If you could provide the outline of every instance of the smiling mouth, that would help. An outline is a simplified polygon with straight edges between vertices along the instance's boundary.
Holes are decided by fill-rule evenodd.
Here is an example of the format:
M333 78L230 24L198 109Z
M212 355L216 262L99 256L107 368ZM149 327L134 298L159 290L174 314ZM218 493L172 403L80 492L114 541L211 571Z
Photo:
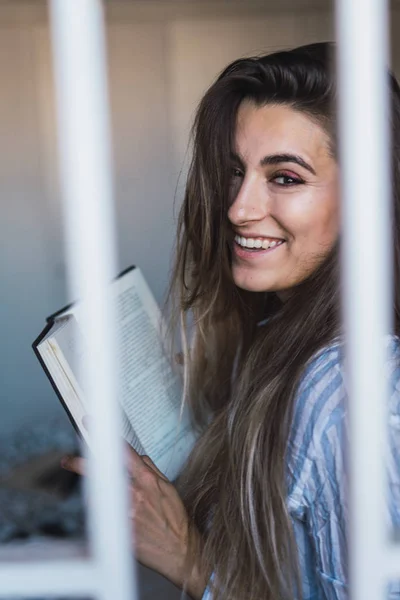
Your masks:
M246 238L242 236L236 235L234 239L236 246L245 251L250 252L260 252L272 249L277 247L285 243L285 240L279 239L257 238Z

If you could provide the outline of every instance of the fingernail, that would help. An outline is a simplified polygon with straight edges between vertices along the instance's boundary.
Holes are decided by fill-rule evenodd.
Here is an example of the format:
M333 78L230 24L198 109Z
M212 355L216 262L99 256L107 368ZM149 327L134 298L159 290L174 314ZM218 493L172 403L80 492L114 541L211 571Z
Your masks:
M63 469L68 469L71 463L71 457L67 456L66 456L61 459L60 464Z
M89 431L91 419L88 415L84 415L82 419L82 424L85 428L88 432Z

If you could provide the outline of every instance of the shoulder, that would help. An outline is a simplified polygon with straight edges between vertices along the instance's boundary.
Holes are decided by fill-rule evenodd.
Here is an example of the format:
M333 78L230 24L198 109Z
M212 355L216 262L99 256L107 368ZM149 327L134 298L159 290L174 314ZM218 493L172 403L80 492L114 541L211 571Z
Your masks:
M294 405L291 429L288 446L288 464L292 485L304 493L307 480L307 487L311 488L314 498L325 484L327 477L336 479L343 475L345 458L344 454L348 438L347 395L346 375L344 367L344 342L338 338L329 345L319 351L308 361L298 384ZM396 424L400 430L400 339L395 336L386 336L386 370L389 388L389 408L391 424Z
M320 582L328 597L345 595L347 588L348 473L346 469L348 434L346 373L344 367L344 343L337 341L316 354L306 365L297 389L292 426L287 454L288 476L288 488L287 507L292 518L299 547L299 558L302 565L315 565ZM389 392L389 439L391 451L387 457L389 492L388 496L390 516L393 525L400 527L400 340L393 336L386 338L386 370Z
M324 460L326 464L332 464L332 457L327 457L327 449L331 446L327 442L327 436L343 437L343 431L346 426L346 392L344 368L344 346L341 340L337 339L328 346L320 350L308 361L299 382L295 396L290 434L287 449L287 465L289 481L289 497L292 511L297 503L298 509L313 502L323 485L323 479L320 475L320 463ZM342 443L341 439L335 446L341 447Z
M341 340L336 340L331 344L317 352L307 363L298 385L294 401L290 441L296 450L304 454L311 455L317 441L330 426L334 417L336 421L342 419L346 410L346 391L344 367L344 347Z
M338 338L328 346L316 353L307 363L298 385L295 398L292 429L294 434L296 435L311 434L315 437L323 434L341 418L345 416L347 409L347 394L346 375L344 367L344 342ZM400 340L397 336L391 335L386 337L386 373L390 396L390 409L400 409Z

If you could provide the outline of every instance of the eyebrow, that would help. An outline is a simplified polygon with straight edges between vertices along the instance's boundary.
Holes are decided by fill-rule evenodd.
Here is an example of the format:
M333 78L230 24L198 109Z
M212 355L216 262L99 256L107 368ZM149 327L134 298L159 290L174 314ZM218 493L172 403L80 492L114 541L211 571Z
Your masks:
M279 164L283 162L295 163L304 168L310 172L314 175L316 175L315 170L301 157L297 155L288 153L280 154L269 155L262 158L260 162L260 166L273 165Z
M301 156L289 153L278 154L268 155L262 158L260 162L260 166L275 165L282 163L293 163L297 164L310 172L314 175L316 175L315 171ZM238 154L233 154L232 158L240 162L241 165L245 165L243 159Z

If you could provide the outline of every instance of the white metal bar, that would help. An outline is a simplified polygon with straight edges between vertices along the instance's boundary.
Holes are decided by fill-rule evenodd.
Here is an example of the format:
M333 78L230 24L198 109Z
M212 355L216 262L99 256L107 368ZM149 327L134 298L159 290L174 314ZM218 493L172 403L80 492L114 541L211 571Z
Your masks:
M92 597L99 592L99 581L95 567L87 561L79 560L62 561L28 562L10 563L5 562L0 565L0 590L3 597L14 595L37 598L41 594L46 595L50 593L64 597L67 595L80 597L88 595Z
M343 244L342 265L344 280L344 319L347 336L346 353L349 380L351 453L350 538L350 570L351 596L353 600L377 600L384 597L385 582L386 530L384 503L387 486L384 463L384 446L387 418L387 390L384 373L384 337L390 330L391 281L390 180L391 176L389 151L387 82L388 48L387 2L379 0L336 0L338 49L340 158L342 177Z
M103 8L100 0L51 0L50 7L56 83L62 183L64 188L65 228L70 284L74 296L84 299L85 317L89 330L87 359L85 363L86 390L94 407L91 431L93 455L89 466L90 514L91 534L101 597L107 600L133 600L136 596L132 576L134 563L131 552L131 528L128 522L128 504L127 489L123 473L123 448L119 433L119 414L117 407L116 351L114 307L107 291L109 283L116 273L111 155L104 21Z
M400 580L400 546L397 542L396 546L395 544L390 545L385 554L382 560L384 567L385 574L387 581L392 580Z

